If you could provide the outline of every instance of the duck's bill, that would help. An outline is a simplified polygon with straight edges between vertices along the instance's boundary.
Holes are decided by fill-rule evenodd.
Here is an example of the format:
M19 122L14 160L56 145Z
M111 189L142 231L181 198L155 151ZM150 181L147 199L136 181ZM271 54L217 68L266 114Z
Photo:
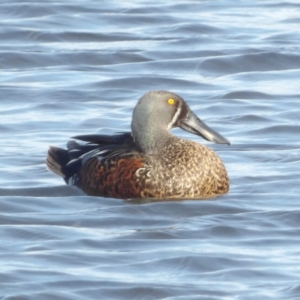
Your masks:
M220 144L226 144L230 145L230 142L225 138L221 135L208 126L202 121L191 111L189 111L187 116L186 118L181 120L179 124L178 123L179 127L187 131L200 136L209 141Z

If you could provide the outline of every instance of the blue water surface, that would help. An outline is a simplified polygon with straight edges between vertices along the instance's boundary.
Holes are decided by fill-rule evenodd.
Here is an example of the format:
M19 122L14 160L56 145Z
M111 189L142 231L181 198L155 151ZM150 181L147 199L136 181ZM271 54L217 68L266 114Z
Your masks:
M300 207L299 203L300 147L300 1L231 1L227 0L205 1L91 1L0 1L0 146L0 299L78 300L87 299L165 299L171 300L208 299L285 299L293 300L300 299ZM159 89L170 90L182 96L200 118L231 141L232 146L214 145L179 129L174 130L174 134L203 143L214 149L225 163L231 182L230 194L212 200L196 201L128 201L87 196L77 188L65 185L63 180L46 170L45 159L49 145L64 147L72 135L102 133L108 134L130 129L132 108L146 91Z

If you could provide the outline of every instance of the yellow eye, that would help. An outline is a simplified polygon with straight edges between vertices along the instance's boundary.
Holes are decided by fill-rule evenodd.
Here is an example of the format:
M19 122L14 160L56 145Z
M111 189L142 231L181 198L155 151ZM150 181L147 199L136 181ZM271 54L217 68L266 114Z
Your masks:
M171 98L167 100L168 104L173 105L175 104L175 100Z

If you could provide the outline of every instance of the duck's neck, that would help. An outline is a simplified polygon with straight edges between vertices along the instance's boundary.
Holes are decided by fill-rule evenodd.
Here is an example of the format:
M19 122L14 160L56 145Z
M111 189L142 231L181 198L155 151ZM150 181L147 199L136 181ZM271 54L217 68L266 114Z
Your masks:
M147 126L147 124L142 124L137 128L132 128L132 132L133 138L136 144L140 149L144 153L150 155L157 155L162 154L163 149L167 146L174 137L167 128L156 126Z

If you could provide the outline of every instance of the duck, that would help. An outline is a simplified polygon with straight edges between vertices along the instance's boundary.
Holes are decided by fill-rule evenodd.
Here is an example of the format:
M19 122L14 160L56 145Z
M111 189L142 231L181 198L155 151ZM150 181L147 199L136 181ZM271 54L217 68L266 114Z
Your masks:
M226 169L221 159L213 150L202 144L173 135L170 130L177 127L215 143L231 145L227 139L204 123L190 108L184 99L174 93L162 90L146 92L138 101L133 111L131 126L131 132L124 132L111 135L95 134L74 136L67 144L67 149L50 146L46 160L48 169L63 178L67 184L76 186L89 195L125 199L145 198L166 199L199 199L215 197L228 193L230 184Z

